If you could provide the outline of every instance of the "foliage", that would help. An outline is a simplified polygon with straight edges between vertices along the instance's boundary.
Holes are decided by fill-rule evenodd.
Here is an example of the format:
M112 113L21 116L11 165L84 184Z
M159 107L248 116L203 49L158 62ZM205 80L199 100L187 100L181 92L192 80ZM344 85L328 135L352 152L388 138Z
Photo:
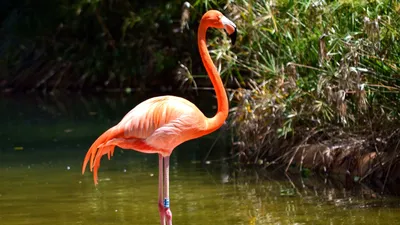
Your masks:
M400 113L399 101L400 81L400 50L399 46L400 4L394 1L334 1L312 0L268 1L264 0L250 1L242 0L226 5L230 17L234 19L240 33L237 47L227 52L224 47L219 47L214 53L226 77L242 86L233 95L238 105L233 109L232 122L237 135L236 145L244 161L255 163L266 159L270 161L276 160L291 163L300 146L310 143L323 143L332 146L341 141L345 142L359 136L365 137L372 146L377 146L377 140L385 139L385 135L395 132L399 125ZM397 152L399 148L394 144L392 151ZM361 151L370 151L371 149L361 147Z
M39 4L29 1L7 1L3 3L0 30L2 34L0 48L0 87L16 90L30 90L43 89L49 91L58 89L93 90L108 88L119 88L169 85L171 80L163 74L174 75L181 67L179 63L194 67L188 69L196 71L200 65L197 59L191 60L191 55L197 55L197 46L185 44L190 42L194 42L197 27L195 23L192 29L180 29L186 27L181 24L188 24L192 28L192 21L198 21L200 15L194 13L182 22L182 1L170 1L166 4L150 1L77 0L71 2L62 0L52 1L45 0ZM200 2L198 8L204 8ZM190 65L187 61L194 62Z

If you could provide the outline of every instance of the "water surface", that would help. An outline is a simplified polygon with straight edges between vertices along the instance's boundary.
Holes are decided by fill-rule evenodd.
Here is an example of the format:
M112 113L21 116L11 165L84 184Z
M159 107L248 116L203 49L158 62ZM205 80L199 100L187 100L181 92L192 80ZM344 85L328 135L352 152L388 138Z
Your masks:
M156 155L150 155L116 149L115 156L109 161L103 158L99 175L99 186L94 186L91 172L81 175L82 160L88 148L98 135L108 127L114 125L130 108L147 97L138 95L108 98L102 97L85 97L74 95L59 97L50 96L44 97L32 96L2 97L0 101L1 124L0 135L0 224L14 225L95 224L159 224L157 201L158 169L158 159ZM362 186L348 191L339 185L330 185L323 180L315 178L287 177L278 171L262 172L250 169L238 170L223 162L213 162L204 166L201 162L217 139L208 159L217 160L226 156L229 150L228 137L217 133L183 144L176 149L171 158L171 206L174 224L215 224L219 225L246 224L400 224L400 200L394 197L382 196ZM215 100L211 94L203 95L194 102L209 116L215 111Z

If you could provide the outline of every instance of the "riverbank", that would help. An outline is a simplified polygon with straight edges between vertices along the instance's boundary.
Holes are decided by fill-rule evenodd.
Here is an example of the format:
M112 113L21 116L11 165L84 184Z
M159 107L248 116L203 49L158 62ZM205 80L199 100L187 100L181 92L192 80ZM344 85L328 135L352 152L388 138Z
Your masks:
M368 1L301 1L284 2L268 1L239 1L227 4L216 1L198 1L189 9L182 8L181 1L153 6L146 3L124 2L106 4L102 1L80 2L72 6L47 4L57 16L43 13L39 9L31 8L35 24L22 23L24 16L13 17L14 13L27 7L10 9L2 21L3 35L0 50L0 89L12 93L31 91L56 92L103 92L107 90L130 93L151 89L163 93L174 90L186 91L192 88L210 86L199 58L195 42L198 21L203 12L209 8L221 9L238 25L238 38L236 46L232 46L227 38L216 31L211 31L208 37L211 54L227 86L231 87L231 128L234 134L232 155L239 155L239 161L244 164L253 164L265 167L278 164L295 171L317 171L325 175L338 174L353 182L370 182L382 189L400 180L399 152L400 106L400 36L398 32L400 25L400 4L389 1L382 2Z
M253 73L248 79L249 88L238 89L234 96L237 104L231 117L237 137L235 147L240 156L242 162L257 164L267 167L272 164L282 164L286 170L295 168L301 172L312 170L328 175L340 175L353 182L369 182L383 190L387 184L398 184L400 179L399 161L400 101L400 64L398 43L400 36L396 30L400 26L398 13L400 5L390 2L374 2L358 1L354 2L336 1L331 2L319 1L308 2L302 1L292 1L287 3L265 4L231 5L232 14L243 12L237 22L242 29L241 43L251 47L237 54L235 69L247 69Z

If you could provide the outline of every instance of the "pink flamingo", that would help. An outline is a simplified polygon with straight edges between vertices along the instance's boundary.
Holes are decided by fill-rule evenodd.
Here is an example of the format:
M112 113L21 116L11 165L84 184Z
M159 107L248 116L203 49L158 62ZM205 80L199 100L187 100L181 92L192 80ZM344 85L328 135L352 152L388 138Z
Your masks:
M139 104L128 113L124 117L119 123L106 131L92 144L85 157L82 169L82 175L90 159L90 169L93 173L94 183L97 184L98 177L97 175L100 164L101 157L107 153L109 159L113 154L115 146L125 149L129 149L145 153L157 153L159 156L159 191L158 202L161 224L172 225L172 215L169 200L169 172L170 156L175 147L186 141L200 137L211 133L221 127L227 118L228 112L228 99L222 82L218 72L209 54L206 44L206 32L209 27L224 29L232 39L232 44L234 44L236 37L236 25L224 16L221 12L214 10L210 10L203 15L198 31L198 45L201 58L215 90L217 99L218 107L216 115L211 118L207 118L194 104L183 98L172 96L162 96L149 99Z

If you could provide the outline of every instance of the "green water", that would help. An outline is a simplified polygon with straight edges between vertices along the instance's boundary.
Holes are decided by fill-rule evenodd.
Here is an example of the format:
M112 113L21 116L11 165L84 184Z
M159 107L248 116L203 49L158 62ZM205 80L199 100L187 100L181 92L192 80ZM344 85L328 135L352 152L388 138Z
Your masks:
M91 173L80 174L81 164L88 147L103 130L114 124L133 106L145 96L103 97L82 97L74 95L61 97L42 97L34 96L2 97L0 101L0 225L93 224L158 224L157 189L158 179L157 170L158 156L117 149L111 161L104 159L100 169L100 180L98 186L94 186ZM199 163L205 156L216 139L220 135L208 159L217 160L227 155L229 140L223 135L215 134L186 143L176 149L171 158L171 206L174 224L218 224L250 224L400 224L400 200L394 197L382 196L362 186L349 190L344 189L340 184L334 184L313 177L307 178L296 177L288 178L278 171L262 172L250 169L240 171L220 162L213 161L205 166ZM194 102L208 115L212 115L216 103L211 95L206 95Z

